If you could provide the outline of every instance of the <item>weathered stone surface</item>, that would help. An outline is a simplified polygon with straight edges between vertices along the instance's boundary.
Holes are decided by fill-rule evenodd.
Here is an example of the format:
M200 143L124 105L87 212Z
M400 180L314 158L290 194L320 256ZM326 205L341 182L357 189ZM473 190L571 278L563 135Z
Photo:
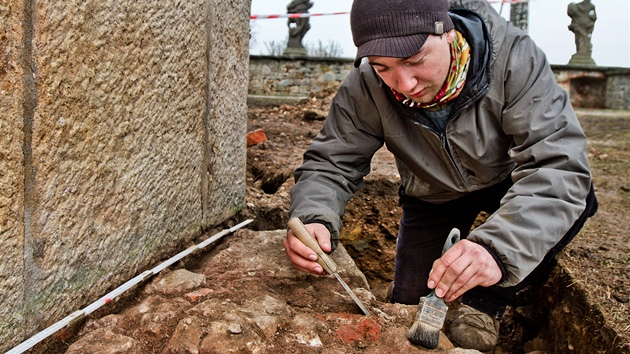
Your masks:
M205 334L205 331L202 320L194 316L192 317L186 317L180 321L166 348L162 353L165 354L188 353L199 353L199 346Z
M369 291L360 287L363 276L350 276L359 272L347 253L336 251L333 256L343 276L370 310L372 316L364 316L334 278L308 275L291 268L282 248L282 240L286 234L285 230L262 232L241 230L229 237L219 250L195 263L195 268L186 271L207 276L206 288L211 290L206 301L196 302L185 300L189 296L180 293L153 295L147 292L118 317L107 317L86 323L78 341L84 342L91 332L106 329L112 333L131 337L145 351L168 353L227 353L231 352L268 353L420 353L427 351L410 344L405 335L413 322L417 306L384 303L377 301ZM442 335L438 349L450 354L454 346ZM144 289L150 289L154 284L148 283Z
M79 298L95 298L113 283L121 283L134 275L131 271L149 266L174 247L179 240L191 239L202 227L202 216L199 204L200 168L202 164L203 128L205 109L206 63L204 17L196 15L207 10L205 1L120 3L115 1L67 1L63 2L38 2L36 36L38 78L38 103L33 124L33 167L37 172L33 182L37 201L33 213L33 253L36 283L29 305L35 309L30 317L43 316L47 319L59 319L67 310L56 305L61 301L77 304Z
M119 326L127 325L131 322L137 324L133 328L132 334L139 337L143 335L155 336L163 333L164 326L178 322L183 313L185 308L189 306L189 303L183 299L179 298L172 299L161 296L155 296L151 295L146 298L136 307L130 309L124 313L125 319L124 323L118 323Z
M0 246L0 304L0 350L14 344L23 336L23 327L24 317L22 313L25 285L22 281L24 270L24 260L23 256L24 244L24 162L22 149L24 138L24 124L25 116L23 108L24 96L23 69L19 61L24 33L22 26L24 9L22 1L3 1L0 5L0 155Z
M115 314L111 314L98 319L91 319L86 322L80 332L78 336L84 337L88 333L97 329L106 328L113 328L117 326L124 317L121 315Z
M153 281L149 287L153 291L165 294L180 294L197 288L205 282L205 276L202 274L197 274L184 269L180 269L167 273L166 274Z
M239 211L245 207L246 143L247 96L249 44L249 31L250 1L236 0L234 1L212 1L208 10L207 21L208 34L206 50L208 54L207 78L210 83L207 94L207 122L204 133L205 143L202 187L204 215L204 224L214 225Z
M249 29L249 2L244 0L208 2L203 0L122 2L110 0L26 1L7 1L0 6L0 126L3 136L0 140L0 272L0 350L6 350L90 302L165 258L212 226L235 214L245 206L245 148L247 73Z
M138 344L134 339L123 335L114 333L107 329L98 329L92 332L91 332L69 347L66 353L71 354L97 353L102 354L139 354L143 353Z
M273 352L266 349L262 339L256 332L249 328L238 334L232 334L229 330L231 324L224 321L212 321L208 327L208 334L202 341L200 349L200 353L223 353L232 352L237 353L241 352L246 353L262 353Z

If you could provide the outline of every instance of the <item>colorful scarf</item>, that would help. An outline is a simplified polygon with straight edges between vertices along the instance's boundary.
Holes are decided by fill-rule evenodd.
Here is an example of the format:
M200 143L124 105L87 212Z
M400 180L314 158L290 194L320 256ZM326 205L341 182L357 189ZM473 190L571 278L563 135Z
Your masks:
M425 109L443 105L455 99L460 93L464 86L466 79L466 75L469 67L471 50L467 42L460 32L456 31L455 39L451 45L451 67L444 83L439 92L431 102L424 104L417 103L403 94L393 89L391 89L398 101L408 106Z

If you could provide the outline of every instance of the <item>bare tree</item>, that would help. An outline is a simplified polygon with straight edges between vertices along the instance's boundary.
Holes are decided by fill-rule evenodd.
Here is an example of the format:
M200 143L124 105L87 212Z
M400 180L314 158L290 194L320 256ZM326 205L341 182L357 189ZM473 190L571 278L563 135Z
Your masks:
M264 44L266 49L267 49L267 55L274 56L282 56L283 52L287 45L288 41L288 37L285 37L285 39L281 41L276 41L274 40L265 42Z
M343 48L338 42L330 40L325 44L319 39L317 45L313 45L310 43L305 44L306 51L310 57L340 57L343 53ZM288 41L288 37L285 37L285 39L281 41L271 40L264 43L266 50L266 55L273 56L282 56L287 45Z
M343 48L338 42L330 40L328 42L325 46L320 39L317 45L318 46L313 46L307 45L307 51L309 56L318 57L340 57L343 53Z

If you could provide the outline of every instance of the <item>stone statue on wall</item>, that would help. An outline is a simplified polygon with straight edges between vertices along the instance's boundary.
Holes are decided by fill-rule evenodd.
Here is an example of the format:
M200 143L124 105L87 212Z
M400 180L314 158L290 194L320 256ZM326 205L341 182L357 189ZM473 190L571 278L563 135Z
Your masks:
M576 52L570 59L569 64L595 65L595 63L591 56L592 52L592 47L591 38L595 22L597 18L595 7L590 0L584 0L578 3L572 3L568 5L567 12L568 15L572 20L568 28L570 31L574 32L575 38Z
M287 47L284 52L284 55L307 55L306 50L302 43L302 40L309 29L310 29L309 18L288 18L289 36ZM291 14L294 13L308 13L308 11L314 4L308 0L292 0L287 6L287 13Z

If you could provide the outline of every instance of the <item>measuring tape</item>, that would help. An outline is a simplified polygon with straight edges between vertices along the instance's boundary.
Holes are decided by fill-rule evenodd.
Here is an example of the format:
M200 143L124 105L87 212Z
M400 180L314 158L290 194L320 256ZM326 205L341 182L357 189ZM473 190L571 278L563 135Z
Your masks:
M202 249L226 235L232 233L253 221L249 219L229 229L224 230L197 245L192 246L167 260L150 270L144 272L133 278L107 294L85 308L74 312L63 319L52 325L5 353L6 354L20 354L31 348L40 342L68 325L76 323L120 295L134 286L144 281L157 274L166 268L197 250Z

